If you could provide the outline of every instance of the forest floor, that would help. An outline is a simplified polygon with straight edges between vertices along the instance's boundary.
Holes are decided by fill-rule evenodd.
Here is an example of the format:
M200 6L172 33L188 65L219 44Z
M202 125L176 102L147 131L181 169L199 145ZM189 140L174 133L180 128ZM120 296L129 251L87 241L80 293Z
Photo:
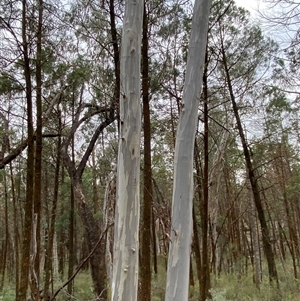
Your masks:
M219 278L212 275L211 281L212 285L211 293L212 297L212 301L300 301L300 281L294 278L292 268L286 265L284 270L278 263L279 283L279 289L269 286L268 276L264 278L259 289L256 288L253 282L252 269L250 265L247 275L242 275L235 272L228 274L221 274ZM94 299L91 277L89 271L83 271L76 276L74 283L74 291L72 296L68 295L66 290L62 290L55 301L64 301L68 300L77 301L93 301ZM153 275L152 288L152 301L164 301L166 273L165 262L160 262L158 275ZM13 284L6 282L3 291L0 292L0 301L15 301L15 296ZM198 301L199 293L199 286L196 277L196 270L194 269L195 284L190 287L189 301ZM262 273L266 275L267 270Z

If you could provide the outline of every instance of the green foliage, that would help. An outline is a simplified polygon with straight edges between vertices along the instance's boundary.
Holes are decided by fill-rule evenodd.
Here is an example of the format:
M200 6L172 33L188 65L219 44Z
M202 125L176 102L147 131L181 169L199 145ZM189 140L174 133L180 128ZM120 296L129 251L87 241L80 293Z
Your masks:
M72 300L73 301L90 301L95 300L95 296L93 292L92 280L90 274L90 272L83 272L78 274L75 278L74 283L74 291L72 295L68 294L68 293L65 287L58 295L56 299L58 301ZM57 289L64 283L57 283L55 289Z
M158 273L157 275L153 275L152 280L152 289L153 293L152 296L151 301L160 301L164 300L165 296L166 275L166 267L165 262L166 258L163 256L159 256L158 259Z
M15 299L15 292L14 288L8 285L5 285L4 289L0 292L0 301L14 301Z
M0 75L0 95L2 94L6 94L14 92L18 92L22 91L22 87L20 83L18 83L16 79L10 74L6 72L1 72Z
M261 284L259 291L253 282L251 271L248 275L241 275L236 273L226 274L222 274L218 277L212 275L212 288L210 291L212 297L211 301L279 301L283 300L288 301L296 301L300 300L300 293L298 280L294 279L292 273L287 275L279 265L280 281L280 290L274 287L270 286L268 278L266 277ZM163 301L165 297L166 272L165 261L163 255L158 258L159 267L158 265L159 270L158 275L153 276L152 290L153 290L151 301ZM189 301L197 301L199 298L199 288L197 279L195 279L195 286L190 288ZM283 293L284 299L282 296Z
M58 231L62 231L68 229L70 223L69 218L70 214L69 211L65 210L59 217L56 224L56 228Z
M259 291L255 286L251 275L245 275L241 277L237 277L233 275L222 275L220 278L214 279L214 284L212 290L211 288L212 301L279 301L283 300L288 301L295 301L299 300L300 295L300 291L297 287L297 281L293 279L284 279L284 281L280 282L280 290L270 285L268 279L266 279L262 282Z
M101 211L97 211L94 215L95 220L96 220L102 223L103 221L103 212Z

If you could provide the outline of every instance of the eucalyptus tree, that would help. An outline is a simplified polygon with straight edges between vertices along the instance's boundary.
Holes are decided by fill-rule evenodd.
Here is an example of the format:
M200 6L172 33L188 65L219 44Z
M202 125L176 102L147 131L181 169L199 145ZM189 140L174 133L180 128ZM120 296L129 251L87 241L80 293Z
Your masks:
M168 264L166 294L165 300L188 300L190 256L190 251L192 228L193 180L193 156L195 136L198 114L198 107L202 86L202 82L198 83L201 78L204 68L208 26L211 3L211 1L200 1L195 1L194 8L191 31L183 97L181 107L181 112L177 130L175 149L174 172L171 231Z
M169 43L163 37L171 40L170 36L176 35L175 31L179 31L180 21L185 17L180 15L184 15L185 8L182 7L185 3L181 1L171 1L167 3L163 1L157 1L152 3L148 2L144 4L142 43L142 83L143 115L143 138L144 143L143 154L143 161L144 167L142 168L143 182L143 195L141 225L140 237L141 237L140 285L139 298L146 300L150 300L151 296L151 233L153 238L153 260L154 272L157 273L157 249L155 235L155 224L153 188L153 179L158 179L152 176L152 149L157 154L158 144L153 137L158 130L157 126L160 126L159 131L162 132L162 125L160 120L165 114L155 108L158 102L165 102L164 87L168 81L172 78L172 72L171 67L167 67L162 61L168 60L163 53L158 56L157 51L162 51L161 48L170 47ZM166 145L165 141L159 137L159 144ZM173 149L169 153L166 151L168 157L172 157ZM172 55L173 50L170 49L168 56ZM166 161L166 156L162 159ZM155 113L157 114L154 118Z
M140 144L141 122L140 97L140 77L141 43L143 15L144 10L143 1L135 2L128 0L125 3L125 10L123 23L122 42L120 61L120 79L121 84L120 111L120 131L118 157L117 182L114 245L113 276L112 281L112 295L111 300L115 301L128 300L137 301L138 281L139 227L139 214L140 198L139 194L140 158Z
M186 33L187 33L191 20L192 3L184 0L174 0L166 2L161 0L153 2L146 2L148 25L148 92L151 132L144 131L144 143L147 139L147 135L151 134L151 170L152 174L151 185L153 189L152 200L152 213L151 224L153 265L154 273L158 272L157 254L161 252L168 253L168 244L166 233L169 233L169 223L170 202L172 191L172 173L176 130L175 130L178 119L178 108L179 100L182 96L182 90L184 73L178 71L185 69L186 60L185 60L188 41ZM141 273L141 290L144 286L149 292L148 281L143 281ZM145 174L146 169L142 168L142 176L147 180L150 186L150 177ZM142 245L144 239L149 239L148 235L141 235ZM145 192L149 195L150 190L144 186ZM141 221L142 228L144 219L142 216ZM147 156L143 149L142 153ZM141 268L141 272L143 268L143 262ZM143 111L146 107L147 106L143 106ZM143 74L143 81L145 77ZM145 126L142 127L146 130Z

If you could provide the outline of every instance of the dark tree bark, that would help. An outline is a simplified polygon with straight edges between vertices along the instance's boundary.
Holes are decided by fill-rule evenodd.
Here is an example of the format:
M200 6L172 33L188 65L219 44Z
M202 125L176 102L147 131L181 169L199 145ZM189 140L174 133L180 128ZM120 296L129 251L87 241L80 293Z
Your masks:
M27 297L28 281L30 262L30 251L31 237L32 223L33 209L34 165L34 136L33 119L32 96L31 70L27 37L27 0L22 0L22 43L25 84L25 88L27 108L27 123L28 145L27 151L26 192L26 196L24 204L24 221L22 241L22 261L20 277L20 286L16 296L16 301L24 301Z
M91 209L88 205L84 195L81 180L76 177L72 177L72 183L75 203L77 204L77 208L80 216L82 220L84 226L87 239L88 251L91 252L96 245L98 241L100 233L100 229L98 221L95 220L93 213ZM105 242L106 241L102 240L95 250L93 254L90 258L90 262L91 272L93 283L94 289L96 296L100 298L99 300L107 300L107 280L105 258Z
M6 272L8 253L8 246L10 241L9 228L9 224L8 199L8 197L7 176L5 172L3 176L4 184L4 197L5 201L4 206L4 210L5 218L4 216L5 226L5 239L2 243L1 261L0 264L0 291L2 291L4 286Z
M71 185L70 190L70 200L69 221L69 227L68 232L69 236L68 243L68 277L69 279L72 275L74 270L75 262L75 255L76 257L75 250L75 207L74 192L73 185ZM71 150L72 162L75 162L75 159L74 132L71 138ZM73 294L74 282L70 280L67 287L68 293L70 296ZM75 103L74 94L73 96L72 113L73 122L74 124L75 114L74 110L75 106Z
M193 245L195 254L197 270L197 275L199 283L199 288L201 287L202 275L201 277L202 269L202 262L201 253L200 240L195 210L195 206L194 204L193 211L193 235L194 243ZM200 156L198 147L197 140L195 140L195 144L194 149L195 147L194 156L196 172L196 183L198 198L199 203L201 203L202 198L202 188L203 184L201 172ZM201 297L199 293L199 301Z
M110 30L111 32L112 43L113 47L114 59L115 71L114 69L115 75L115 81L114 100L113 109L116 107L114 106L119 104L120 90L120 56L118 40L118 35L116 25L116 18L115 11L114 0L110 0L109 3L110 20L111 26Z
M36 136L35 143L36 141L35 152L35 161L34 194L34 213L37 217L36 240L36 249L37 247L36 257L33 268L36 276L35 280L36 284L35 291L31 293L39 300L39 294L40 290L39 286L40 276L40 257L41 249L40 244L41 238L40 240L41 206L41 198L42 176L42 110L42 38L43 34L42 30L43 14L43 0L37 0L38 14L37 41L36 66Z
M148 46L148 16L146 10L146 3L144 3L143 25L142 36L142 48L141 52L142 58L142 91L144 130L144 151L143 192L142 221L141 234L140 273L140 283L139 300L147 301L151 301L151 230L152 196L152 179L151 156L151 129L149 100L149 69Z
M210 281L210 273L209 254L208 231L208 225L209 221L208 212L208 201L209 185L208 181L209 175L209 140L208 117L208 100L207 73L207 64L208 62L207 53L206 51L205 60L205 65L203 77L203 103L204 125L204 160L203 183L203 198L200 202L201 225L202 231L202 264L200 294L200 301L205 301L209 297Z
M19 267L20 269L20 257L19 246L20 238L18 224L18 211L16 198L15 187L15 182L13 172L12 165L10 162L9 166L11 182L11 186L12 196L13 207L14 233L14 242L15 246L14 250L15 256L15 291L18 292L19 290L20 272Z
M55 169L54 181L53 196L51 212L49 231L45 257L44 278L44 299L47 300L51 297L49 291L50 289L50 281L51 273L53 270L52 260L53 258L53 247L55 232L56 213L58 197L59 182L60 164L60 155L61 137L58 137L57 149L57 153ZM61 130L61 119L59 114L59 125L58 132L62 131Z

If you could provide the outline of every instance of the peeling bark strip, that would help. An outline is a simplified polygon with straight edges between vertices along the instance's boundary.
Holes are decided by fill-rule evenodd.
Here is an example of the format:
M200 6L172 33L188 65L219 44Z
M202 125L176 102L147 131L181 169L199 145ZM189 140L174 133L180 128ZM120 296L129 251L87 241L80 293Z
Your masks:
M174 174L172 210L172 216L171 239L169 251L166 294L165 301L188 301L188 296L190 257L190 252L192 225L193 175L193 158L194 144L198 113L198 108L202 85L201 81L204 68L205 54L207 40L208 22L211 4L211 0L195 0L194 9L188 57L183 99L183 105L178 125L175 149Z
M114 252L112 287L112 301L133 301L137 300L138 277L139 225L139 208L140 202L139 198L140 168L140 143L141 121L140 96L140 71L141 49L141 41L143 10L143 1L137 0L125 0L125 11L123 27L120 68L121 80L120 119L120 135L118 157L117 186L117 193L115 223Z

